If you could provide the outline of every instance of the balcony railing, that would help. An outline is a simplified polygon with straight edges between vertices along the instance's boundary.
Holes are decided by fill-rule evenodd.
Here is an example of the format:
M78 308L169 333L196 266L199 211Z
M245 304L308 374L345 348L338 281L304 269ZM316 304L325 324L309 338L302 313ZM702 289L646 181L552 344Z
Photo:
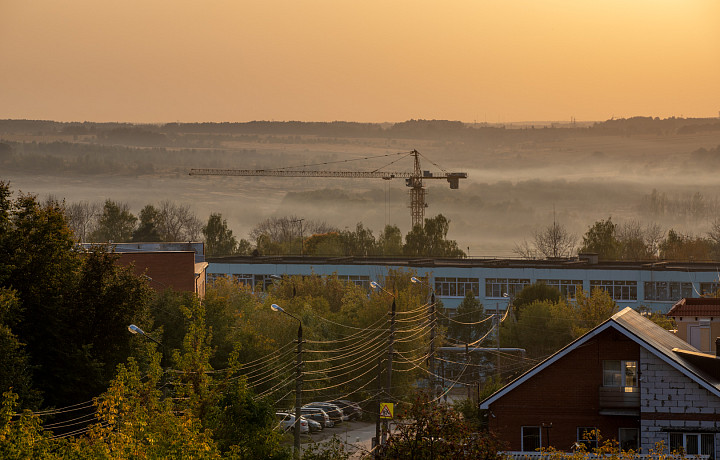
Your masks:
M632 409L640 407L640 395L638 387L599 387L599 405L601 409Z

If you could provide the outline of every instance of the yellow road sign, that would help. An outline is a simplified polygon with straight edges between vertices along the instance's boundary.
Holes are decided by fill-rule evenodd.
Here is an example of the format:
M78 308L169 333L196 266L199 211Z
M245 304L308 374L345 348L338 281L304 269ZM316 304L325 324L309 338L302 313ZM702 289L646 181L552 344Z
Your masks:
M381 403L380 406L380 418L383 419L392 419L393 417L394 405L393 403Z

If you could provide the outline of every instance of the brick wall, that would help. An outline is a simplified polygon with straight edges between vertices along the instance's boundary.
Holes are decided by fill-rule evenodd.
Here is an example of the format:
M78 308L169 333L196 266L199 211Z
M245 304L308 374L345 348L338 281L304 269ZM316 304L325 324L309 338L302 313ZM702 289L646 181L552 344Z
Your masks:
M134 269L137 274L144 274L151 277L150 286L159 291L171 288L177 291L195 292L195 253L191 251L178 251L176 252L137 252L121 253L117 263L124 266L134 264Z
M602 384L602 359L625 360L639 360L640 354L638 345L613 329L608 329L581 345L492 404L489 419L490 427L502 441L506 450L521 450L521 427L553 423L549 433L551 446L561 450L569 450L576 440L578 427L596 427L604 438L617 438L619 428L639 428L638 417L599 415L599 388ZM543 446L547 446L546 429L541 432Z
M656 443L662 441L669 447L669 431L720 431L720 399L715 396L659 358L644 349L640 351L641 393L641 444L644 450L654 447ZM715 459L720 453L719 444L720 436L715 433Z

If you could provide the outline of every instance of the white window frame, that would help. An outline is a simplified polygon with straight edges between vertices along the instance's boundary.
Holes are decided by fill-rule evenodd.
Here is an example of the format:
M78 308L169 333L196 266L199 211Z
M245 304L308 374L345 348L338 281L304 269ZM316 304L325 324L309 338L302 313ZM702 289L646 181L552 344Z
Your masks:
M638 388L638 362L634 360L603 360L603 387L622 388ZM613 369L607 369L609 363L619 363L620 369L618 370L620 378L620 385L606 383L606 377L609 372L617 372ZM627 379L629 375L632 375L634 382L630 382L633 384L628 385ZM628 375L628 369L634 369L634 373Z
M709 455L711 460L715 458L715 433L701 432L670 432L669 435L668 446L671 452L672 453L679 446L673 446L675 438L682 436L682 448L685 455L689 458L695 455ZM695 436L697 441L697 448L698 452L694 453L690 453L687 448L688 444L688 438L694 436ZM705 452L703 452L704 448L703 439L708 440L708 439L712 440L712 446Z
M525 444L525 429L537 429L538 449L543 448L542 447L542 431L540 426L521 426L521 451L526 452L534 452L538 450L534 449L531 451L526 449Z
M530 279L508 278L485 278L485 298L495 298L500 299L504 298L506 294L509 296L513 296L520 292L524 288L530 285Z
M591 291L594 289L601 289L606 291L614 301L637 301L637 281L629 280L590 280L590 287Z
M583 280L550 279L538 279L537 282L545 284L548 286L553 287L559 290L562 295L567 299L571 300L575 300L576 298L577 287L580 286L581 289L583 285Z

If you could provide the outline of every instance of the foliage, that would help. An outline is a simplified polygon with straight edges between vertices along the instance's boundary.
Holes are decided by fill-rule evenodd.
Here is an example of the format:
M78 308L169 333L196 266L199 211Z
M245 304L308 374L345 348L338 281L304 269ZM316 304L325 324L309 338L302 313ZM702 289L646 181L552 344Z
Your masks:
M232 232L227 225L227 221L218 213L212 213L210 216L206 225L202 230L205 240L205 254L209 257L216 256L231 255L236 253L238 248L238 243Z
M583 237L583 244L579 251L581 253L597 253L600 259L617 260L620 254L620 242L617 238L616 233L617 226L612 221L610 216L608 219L595 222L588 230Z
M501 444L488 432L474 432L468 423L454 410L433 400L431 396L425 393L419 393L410 406L400 415L396 430L390 435L386 444L380 448L380 455L389 458L431 459L436 458L474 459L497 459Z
M512 305L516 318L519 319L522 315L522 311L525 306L536 301L548 301L556 303L560 301L562 297L562 295L558 289L541 282L537 282L523 288L512 300Z
M121 203L110 200L106 200L103 206L103 210L95 228L89 238L94 242L124 242L131 241L136 224L137 218L130 211L127 203Z
M450 257L454 258L465 257L465 253L459 248L456 241L447 239L450 221L445 218L441 213L433 218L426 218L423 226L416 225L405 237L405 244L403 247L403 253L407 256L421 256Z
M402 255L403 251L402 234L399 228L395 225L386 225L385 227L379 236L377 244L377 254L383 256L397 256Z
M160 213L153 205L148 204L139 212L140 222L137 228L133 233L132 240L134 242L153 242L162 241L159 231L158 226L160 218Z
M337 435L333 435L333 437L328 441L321 443L314 443L304 448L302 460L349 460L352 454L346 450L345 445L338 437Z
M659 246L661 259L678 260L708 260L712 254L717 253L716 248L713 243L712 240L683 234L670 229L665 240L662 241Z
M455 316L449 321L447 335L462 343L470 343L475 342L485 335L492 327L492 323L486 315L482 304L472 291L468 291L463 300L458 307Z

